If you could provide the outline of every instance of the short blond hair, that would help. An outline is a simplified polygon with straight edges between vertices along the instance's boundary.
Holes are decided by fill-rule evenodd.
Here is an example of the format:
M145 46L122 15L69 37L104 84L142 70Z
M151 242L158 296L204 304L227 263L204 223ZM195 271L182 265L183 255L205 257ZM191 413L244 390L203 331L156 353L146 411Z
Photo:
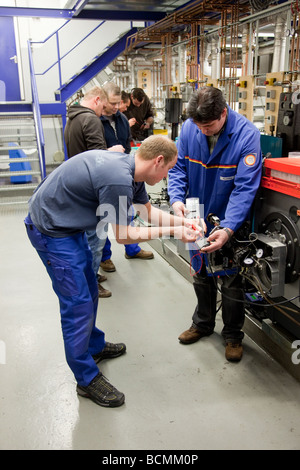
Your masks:
M155 158L160 155L163 155L164 159L164 163L167 164L171 162L177 155L177 148L175 142L165 136L161 135L152 135L144 140L138 150L138 153L141 158L145 160L151 160Z
M121 90L119 86L112 82L108 82L103 85L103 89L108 97L110 94L113 95L121 96Z
M86 92L83 98L83 101L87 101L95 97L97 97L99 96L102 101L107 99L107 96L105 91L101 88L97 86L92 88Z

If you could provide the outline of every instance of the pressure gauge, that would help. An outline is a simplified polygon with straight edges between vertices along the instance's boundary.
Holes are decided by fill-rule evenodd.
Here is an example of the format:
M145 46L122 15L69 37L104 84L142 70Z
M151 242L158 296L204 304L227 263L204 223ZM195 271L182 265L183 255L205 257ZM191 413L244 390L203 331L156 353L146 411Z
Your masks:
M253 260L252 258L245 258L244 261L243 261L246 266L248 266L252 265L254 261Z
M259 260L263 255L263 248L262 250L261 248L257 250L256 252L256 256Z

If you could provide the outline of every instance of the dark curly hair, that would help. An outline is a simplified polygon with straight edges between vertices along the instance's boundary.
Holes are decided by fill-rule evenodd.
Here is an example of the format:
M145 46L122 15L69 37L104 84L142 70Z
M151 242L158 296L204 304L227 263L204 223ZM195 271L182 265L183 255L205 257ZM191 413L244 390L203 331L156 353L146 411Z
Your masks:
M215 120L220 119L221 115L223 111L227 106L225 99L222 93L219 89L212 87L206 86L197 90L191 97L187 107L187 113L188 117L192 119L196 122L203 123L207 123Z
M142 102L146 95L143 89L139 88L133 88L131 91L132 97L140 102Z

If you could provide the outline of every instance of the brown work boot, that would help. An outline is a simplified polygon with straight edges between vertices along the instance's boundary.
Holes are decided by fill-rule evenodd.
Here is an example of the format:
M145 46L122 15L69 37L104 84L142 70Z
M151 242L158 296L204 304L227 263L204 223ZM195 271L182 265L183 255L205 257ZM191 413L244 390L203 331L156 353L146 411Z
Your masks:
M114 264L111 259L108 259L103 262L100 263L100 267L106 272L112 272L116 271L116 268Z
M142 249L136 255L132 256L127 255L127 253L125 253L125 258L128 259L142 259L146 260L153 259L154 257L153 253L150 251L146 251Z
M228 361L237 362L241 360L243 353L243 348L241 343L239 342L233 342L227 341L229 342L226 342L225 356Z
M198 329L195 325L191 324L193 325L187 330L182 333L178 338L181 343L186 344L190 344L195 342L205 336L208 336L213 333L204 333Z
M113 294L110 291L102 287L102 286L99 282L98 284L98 297L101 298L107 298L111 296Z

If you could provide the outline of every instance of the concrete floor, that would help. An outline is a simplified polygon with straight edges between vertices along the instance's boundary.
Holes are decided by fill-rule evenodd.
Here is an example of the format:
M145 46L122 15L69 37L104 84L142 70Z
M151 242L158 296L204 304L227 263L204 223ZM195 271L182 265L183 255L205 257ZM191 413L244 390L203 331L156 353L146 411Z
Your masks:
M300 384L248 337L244 341L244 357L239 364L228 363L224 356L224 347L220 334L222 323L219 315L215 334L189 346L179 344L177 336L190 325L195 299L192 285L157 254L152 261L125 260L123 247L113 244L113 260L118 268L103 285L113 291L113 297L100 301L98 324L106 333L106 340L114 342L124 341L127 345L127 353L122 357L102 363L101 369L107 378L127 396L125 405L116 409L106 409L76 395L74 377L65 362L57 299L52 290L46 271L27 239L23 225L24 211L1 212L0 237L0 322L0 449L53 450L93 449L98 450L161 450L244 449L300 449L300 409L299 398Z

